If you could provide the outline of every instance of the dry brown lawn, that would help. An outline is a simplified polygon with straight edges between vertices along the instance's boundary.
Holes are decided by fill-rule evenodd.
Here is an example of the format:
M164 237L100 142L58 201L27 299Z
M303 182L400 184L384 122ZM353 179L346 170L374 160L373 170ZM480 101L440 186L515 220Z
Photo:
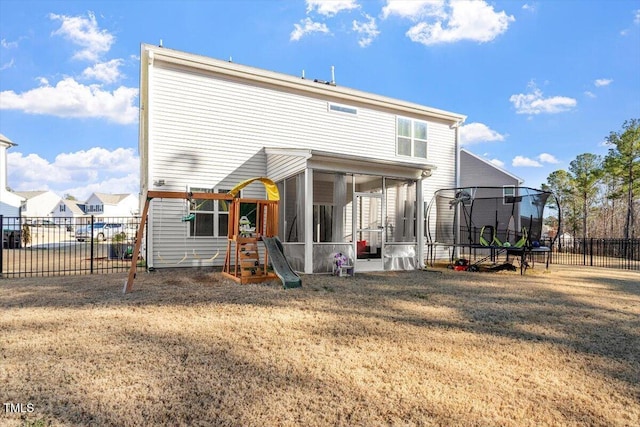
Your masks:
M285 426L384 425L541 426L640 426L640 276L638 272L552 266L549 272L537 269L522 277L516 273L469 273L443 270L359 275L355 278L305 276L302 289L283 290L277 283L242 286L223 280L218 273L206 270L174 270L139 274L132 294L121 295L125 274L0 280L0 404L0 425L186 425Z

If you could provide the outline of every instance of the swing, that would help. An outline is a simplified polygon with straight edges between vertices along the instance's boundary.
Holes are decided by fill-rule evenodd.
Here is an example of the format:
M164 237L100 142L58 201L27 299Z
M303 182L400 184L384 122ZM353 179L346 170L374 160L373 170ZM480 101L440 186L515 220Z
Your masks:
M207 262L211 262L219 256L220 250L218 249L216 253L210 258L203 258L199 257L194 247L192 250L192 256L196 259L200 260L201 258ZM183 221L188 222L193 222L194 231L197 227L197 218L196 214L192 212L192 213L183 217ZM195 210L204 204L204 202L197 206L193 200L189 199L188 204L191 210ZM184 248L186 249L186 243ZM186 236L186 232L185 235Z
M160 207L159 205L160 211L160 218L159 235L159 239L162 239L162 227L164 220L163 200L161 197L159 201L160 203ZM159 249L156 253L157 258L163 263L165 263L164 259L161 255Z
M190 218L192 215L194 220L195 218L195 214L188 214L188 208L190 201L188 200L186 205L185 206L185 210L187 215L183 215L181 219L184 224L185 224L185 228L183 240L184 252L184 256L177 262L177 266L183 262L188 258L187 247L188 222L190 222Z

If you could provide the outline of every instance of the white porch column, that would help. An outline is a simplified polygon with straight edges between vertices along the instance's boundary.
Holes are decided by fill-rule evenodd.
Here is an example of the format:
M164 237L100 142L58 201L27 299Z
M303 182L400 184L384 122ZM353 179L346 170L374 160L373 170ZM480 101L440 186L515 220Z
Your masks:
M306 167L304 180L305 186L305 208L304 225L305 229L304 234L304 239L305 243L304 250L304 274L313 274L313 238L314 234L313 225L313 169Z
M425 178L421 178L416 181L416 219L417 249L418 265L423 269L425 265L424 258L425 241L424 218L424 203L423 182Z

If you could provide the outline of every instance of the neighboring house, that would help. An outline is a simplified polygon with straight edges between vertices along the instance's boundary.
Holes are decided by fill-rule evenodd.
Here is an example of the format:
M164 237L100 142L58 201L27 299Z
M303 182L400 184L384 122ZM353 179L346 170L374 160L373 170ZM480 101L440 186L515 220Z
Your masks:
M18 195L12 192L7 189L8 183L7 179L8 173L7 150L16 145L8 138L0 133L0 215L11 217L20 217L20 207L24 199Z
M330 272L333 254L343 252L355 265L355 271L409 269L421 267L425 251L423 207L437 189L455 187L458 155L459 127L466 116L425 106L338 86L333 82L320 82L144 44L141 50L140 125L141 191L144 198L147 190L226 192L245 179L263 175L276 182L280 190L279 232L286 254L294 269L307 273ZM216 250L227 251L227 214L224 203L154 199L150 209L147 260L150 267L192 266L223 263L223 255L211 261ZM261 184L251 184L243 190L242 198L266 198ZM187 214L195 214L195 221L188 223L180 220Z
M77 219L85 216L84 208L84 204L75 200L64 199L60 199L59 203L54 208L51 213L57 223L71 225L77 223Z
M14 192L25 200L21 207L21 216L26 218L31 217L53 217L54 208L57 206L61 199L60 197L51 191L48 190L44 191L20 191Z
M93 215L99 217L129 217L137 215L139 211L139 200L137 196L133 194L117 194L93 193L84 204L84 210L86 215Z
M460 150L460 187L471 187L475 186L496 187L520 187L525 181L504 169L477 155L464 148Z
M480 232L485 225L497 229L497 237L502 241L515 241L521 237L521 230L524 225L528 229L531 225L527 219L531 210L530 206L523 210L518 197L527 194L527 190L521 189L524 181L515 175L466 149L460 149L460 187L469 188L468 193L474 201L473 208L473 218L476 223L467 225L474 228L472 240L478 242ZM482 193L474 193L473 187L495 187L495 190L491 189L476 190ZM471 200L465 203L466 209L470 211ZM491 241L491 236L487 233L484 237ZM522 213L527 218L521 217ZM529 199L524 199L530 203Z

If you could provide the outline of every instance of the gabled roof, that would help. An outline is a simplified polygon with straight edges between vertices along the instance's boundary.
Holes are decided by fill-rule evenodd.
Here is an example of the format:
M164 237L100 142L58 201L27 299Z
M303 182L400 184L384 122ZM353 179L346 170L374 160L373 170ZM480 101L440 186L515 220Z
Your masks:
M518 181L519 184L523 184L524 180L501 167L480 156L473 153L465 148L461 148L460 151L465 153L495 169L503 173L513 179Z
M28 200L48 192L48 190L40 190L38 191L16 191L13 193Z
M132 194L117 194L97 193L93 193L93 195L100 200L103 204L112 205L117 205L123 200Z
M72 200L64 199L61 202L68 207L73 214L80 215L84 215L85 213L83 209L80 206L85 204L76 200Z

